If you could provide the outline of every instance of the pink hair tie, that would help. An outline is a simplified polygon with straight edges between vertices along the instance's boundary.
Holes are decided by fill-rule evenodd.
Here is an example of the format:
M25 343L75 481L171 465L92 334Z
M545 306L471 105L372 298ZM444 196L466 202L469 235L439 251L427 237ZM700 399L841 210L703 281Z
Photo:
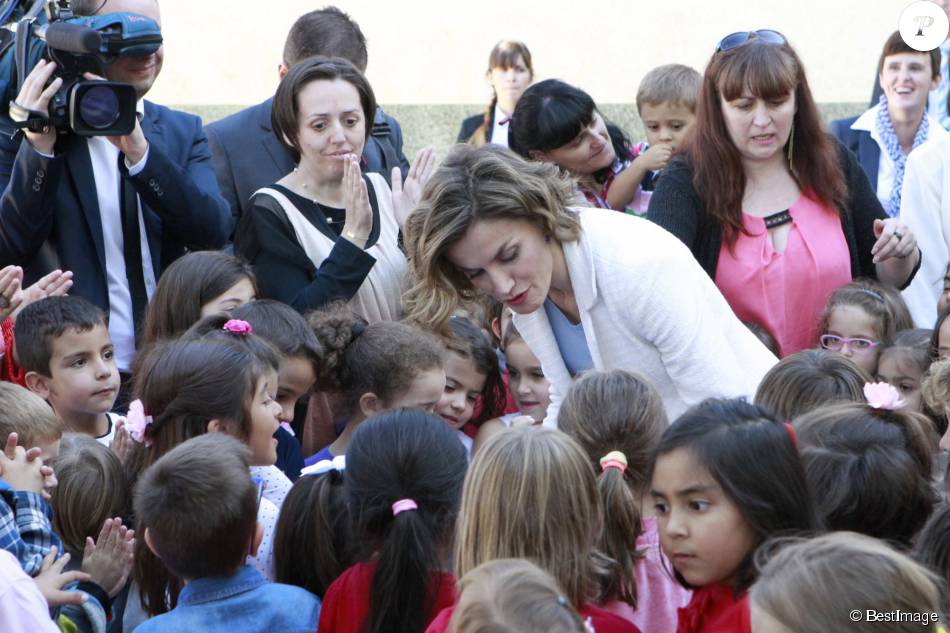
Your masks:
M238 319L231 319L224 323L222 329L234 334L241 335L247 335L252 333L253 331L251 324L246 321Z
M402 499L392 503L392 508L393 516L396 516L403 512L418 509L417 503L411 499Z
M627 468L628 464L626 457L621 451L611 451L600 459L600 465L603 472L609 468L614 468L624 473Z
M797 437L797 433L793 425L787 421L782 423L794 447L797 449L798 445Z

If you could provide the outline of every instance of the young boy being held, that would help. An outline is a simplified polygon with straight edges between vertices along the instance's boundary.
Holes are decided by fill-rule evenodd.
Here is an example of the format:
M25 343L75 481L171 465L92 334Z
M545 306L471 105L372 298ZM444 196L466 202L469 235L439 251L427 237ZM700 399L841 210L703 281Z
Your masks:
M268 582L252 567L244 564L248 553L255 555L264 532L257 522L258 491L249 474L248 451L241 443L223 433L208 433L187 441L168 452L145 471L137 484L134 501L139 533L144 535L145 544L171 572L185 583L174 609L145 621L136 630L140 633L160 631L291 631L316 630L319 617L320 603L316 596L298 587Z
M695 111L702 78L696 70L680 64L668 64L652 69L642 80L638 89L636 100L639 115L644 125L646 140L636 145L633 152L635 158L632 165L639 188L633 199L634 210L638 213L645 213L659 172L665 167L672 155L679 147L695 120Z
M0 381L0 452L0 514L0 549L4 549L16 556L25 572L34 577L41 571L44 558L54 544L61 553L62 544L51 528L51 510L45 488L55 484L51 467L58 453L63 424L38 396L15 384ZM28 453L32 459L20 458L20 453Z
M117 417L109 415L119 391L120 381L106 315L100 308L79 297L61 296L47 298L27 306L17 318L14 329L15 348L20 364L26 373L26 383L29 389L49 402L68 430L91 436L108 446L115 433Z

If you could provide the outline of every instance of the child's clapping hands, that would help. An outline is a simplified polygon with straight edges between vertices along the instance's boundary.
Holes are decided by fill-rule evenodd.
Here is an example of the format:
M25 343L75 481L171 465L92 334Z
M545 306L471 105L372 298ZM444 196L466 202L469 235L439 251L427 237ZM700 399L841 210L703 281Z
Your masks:
M18 437L17 433L11 433L7 438L4 449L0 455L0 478L17 491L38 493L48 500L50 496L48 490L56 486L56 480L52 468L43 464L40 459L41 449L35 447L28 450L18 444Z
M125 585L131 572L135 542L134 531L123 525L121 518L105 519L97 541L87 536L81 571L88 573L91 580L100 586L113 599Z

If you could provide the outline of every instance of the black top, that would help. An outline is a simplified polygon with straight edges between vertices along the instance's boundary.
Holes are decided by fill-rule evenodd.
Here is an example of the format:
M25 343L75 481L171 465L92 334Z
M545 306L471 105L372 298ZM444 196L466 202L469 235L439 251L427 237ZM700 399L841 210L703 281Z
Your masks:
M289 304L301 312L319 308L335 300L348 300L355 295L376 261L371 255L340 235L345 217L345 210L325 206L299 195L276 183L272 188L284 194L310 223L335 243L329 255L317 269L298 241L293 228L280 204L270 195L253 196L250 212L242 215L236 229L234 243L235 253L246 259L254 268L262 295ZM365 249L373 246L380 237L380 223L378 203L371 183L367 182L369 200L373 213L373 226Z
M705 271L714 281L722 242L722 227L706 213L692 182L692 171L684 156L678 156L665 168L650 201L646 217L666 229L686 244ZM864 277L877 278L871 250L876 240L873 229L874 220L888 218L863 170L852 153L836 141L848 191L847 204L840 211L842 228L850 253L852 278ZM909 285L917 269L915 268L900 289Z
M457 143L465 143L469 142L471 138L484 121L485 116L484 112L479 114L468 117L463 120L457 139ZM486 142L490 142L494 123L494 109L492 109L489 118L486 129Z

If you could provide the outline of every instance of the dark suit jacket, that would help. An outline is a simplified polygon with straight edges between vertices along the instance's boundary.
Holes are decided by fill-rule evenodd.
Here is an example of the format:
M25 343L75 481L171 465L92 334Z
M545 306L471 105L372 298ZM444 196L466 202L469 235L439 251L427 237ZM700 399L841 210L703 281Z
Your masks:
M880 149L876 141L871 138L871 134L867 131L850 129L851 125L857 120L858 116L837 120L831 123L831 131L835 137L853 153L855 154L873 189L876 193L880 156Z
M27 141L0 134L0 187L5 187L0 203L0 266L15 264L25 267L24 286L56 268L74 271L74 283L71 293L88 299L105 310L109 309L103 234L91 160L85 139L75 136L60 136L52 159L37 153ZM226 201L221 197L211 163L211 154L198 117L146 102L141 126L149 144L148 158L143 170L130 179L140 198L145 228L156 276L188 249L215 249L225 244L232 225Z
M277 139L271 125L272 98L260 104L247 108L208 125L205 129L212 149L215 172L221 189L231 208L232 215L237 219L251 208L250 199L254 191L277 182L295 167L294 157ZM389 182L392 167L399 166L405 178L410 164L403 153L402 132L398 122L378 108L373 123L373 130L363 150L364 171L379 173ZM387 149L377 136L390 136L395 150L394 155L387 156Z
M467 143L471 138L480 125L481 126L484 120L484 113L473 115L464 119L462 123L460 131L457 138L457 142L462 143ZM494 123L493 119L494 115L494 109L491 110L488 122L486 135L489 141L491 133Z

